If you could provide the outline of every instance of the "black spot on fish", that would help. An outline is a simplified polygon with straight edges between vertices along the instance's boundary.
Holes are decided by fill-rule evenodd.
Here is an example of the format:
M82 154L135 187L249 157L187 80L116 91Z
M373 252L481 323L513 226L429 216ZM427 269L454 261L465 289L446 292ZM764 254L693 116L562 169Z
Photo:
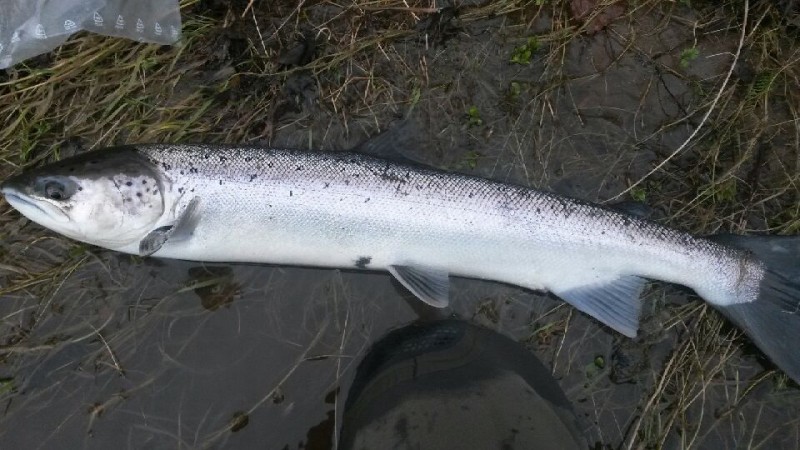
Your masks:
M370 201L370 198L367 198L364 203L366 203Z
M251 182L256 178L257 178L258 175L256 174L251 174L250 176L250 180Z
M208 159L210 158L210 154L207 153L203 155L204 159Z
M330 184L331 183L325 182L324 184L324 188L328 188Z
M136 195L136 196L140 198L142 197L142 193L141 192L137 192Z
M184 170L181 170L180 173L181 175L185 175L185 174Z
M219 181L219 185L222 185L223 184L223 180L220 179Z
M271 163L267 163L267 166L270 168L274 167L273 166L273 164Z
M147 180L142 179L144 180L142 180L142 185L146 185L147 184Z
M290 189L289 194L291 198L293 195L293 193Z
M133 183L130 181L128 181L124 184L126 184L126 186L132 186Z
M303 170L303 166L297 166L295 170L297 171L301 171Z
M79 186L78 189L78 191L82 191L83 189L84 188Z
M245 158L245 162L250 162L252 159L252 157L248 156L246 157Z
M361 269L366 269L367 267L371 262L372 257L362 256L357 259L355 263L355 267Z
M223 156L219 156L219 161L222 163L226 162L226 158Z
M179 193L183 193L184 189L183 187L179 187L178 190Z

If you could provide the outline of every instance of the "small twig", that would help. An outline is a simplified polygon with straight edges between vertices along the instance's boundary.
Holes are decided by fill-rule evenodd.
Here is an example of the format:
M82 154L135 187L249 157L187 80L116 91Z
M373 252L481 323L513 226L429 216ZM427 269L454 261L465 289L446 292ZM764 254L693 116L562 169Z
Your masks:
M262 34L257 20L255 14L253 10L251 10L252 16L261 45L264 52L264 57L268 56L268 54Z
M100 339L106 348L114 365L115 368L120 375L124 376L125 373L120 364L113 351L101 332L97 329L92 326L95 333Z
M569 327L572 317L574 309L571 307L568 311L568 315L565 321L565 324L562 336L553 358L553 367L550 373L554 375L557 369L558 362L558 358L562 351L569 331Z
M244 11L241 16L241 18L244 18L248 11L251 10L255 0L250 0Z
M299 1L297 6L276 29L272 34L268 40L272 40L277 34L288 22L295 14L299 14L300 9L304 6L305 0ZM252 2L254 0L251 0L251 4Z
M338 416L338 411L340 404L340 392L341 386L340 382L342 373L342 369L341 365L342 359L341 357L344 353L346 336L350 313L350 308L348 307L346 311L346 315L339 348L339 357L337 358L336 375L337 384L338 384L336 394L334 398L334 421ZM334 426L333 433L333 437L334 449L338 448L339 436L339 426Z
M365 11L403 11L412 13L437 13L441 12L442 8L411 7L394 7L388 6L384 7L378 6L361 6L357 8Z

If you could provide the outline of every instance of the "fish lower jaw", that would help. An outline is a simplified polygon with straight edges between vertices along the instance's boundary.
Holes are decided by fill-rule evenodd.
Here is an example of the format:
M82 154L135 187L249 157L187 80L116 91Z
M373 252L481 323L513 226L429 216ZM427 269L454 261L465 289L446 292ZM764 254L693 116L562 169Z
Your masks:
M60 210L49 205L39 203L29 199L25 196L7 190L4 194L7 202L28 219L45 227L61 233L64 231L52 225L66 223L70 221L69 217Z

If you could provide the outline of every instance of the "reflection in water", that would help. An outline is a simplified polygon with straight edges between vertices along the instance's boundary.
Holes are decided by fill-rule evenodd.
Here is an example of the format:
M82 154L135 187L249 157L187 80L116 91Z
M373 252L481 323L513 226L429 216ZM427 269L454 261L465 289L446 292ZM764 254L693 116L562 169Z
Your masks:
M431 322L419 322L390 333L375 344L360 364L346 401L340 443L341 449L404 448L453 448L556 449L587 448L586 440L579 431L578 421L564 393L544 365L530 352L518 343L492 331L456 319Z
M305 446L305 450L325 450L333 448L333 438L335 435L334 430L336 426L335 415L335 409L329 409L326 413L326 417L323 421L309 429L307 435L307 441ZM340 394L338 388L327 393L324 400L325 404L335 406L336 397Z
M188 268L189 279L186 284L200 297L202 306L207 310L214 311L223 306L229 307L234 300L240 293L240 285L234 281L233 269L229 266L201 266Z

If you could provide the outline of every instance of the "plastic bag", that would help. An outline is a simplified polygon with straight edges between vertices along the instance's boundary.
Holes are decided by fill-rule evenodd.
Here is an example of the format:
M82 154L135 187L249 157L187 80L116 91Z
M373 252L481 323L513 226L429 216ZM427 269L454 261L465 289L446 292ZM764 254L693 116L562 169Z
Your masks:
M180 38L181 23L178 0L0 0L0 69L4 69L25 59L50 51L66 41L69 36L81 30L85 30L105 35L130 38L142 42L172 44Z

